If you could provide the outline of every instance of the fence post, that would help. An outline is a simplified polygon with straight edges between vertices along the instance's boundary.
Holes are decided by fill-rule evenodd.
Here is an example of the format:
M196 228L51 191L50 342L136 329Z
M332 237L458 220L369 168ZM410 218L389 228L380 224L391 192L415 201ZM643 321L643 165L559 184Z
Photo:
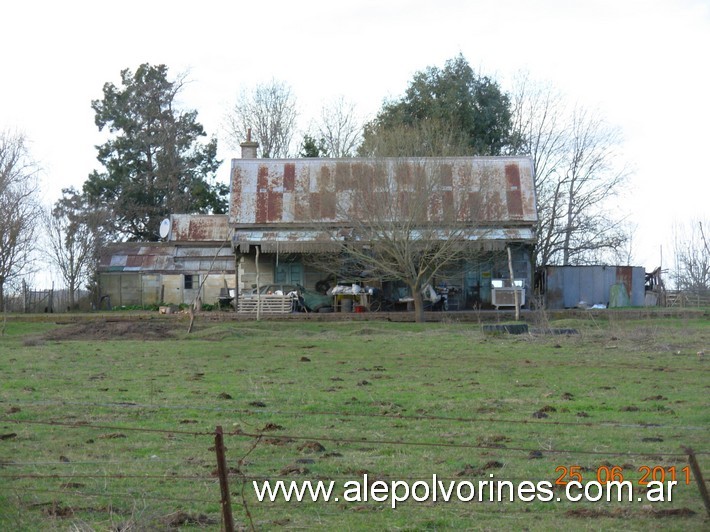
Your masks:
M691 470L695 478L701 497L703 500L708 516L710 516L710 497L698 463L696 457L692 448L687 447L683 447L683 449L688 455L688 459Z
M234 527L228 481L228 471L226 465L225 451L223 439L223 431L221 426L217 426L215 433L215 448L217 459L218 473L221 492L221 497L222 519L225 532L234 532Z

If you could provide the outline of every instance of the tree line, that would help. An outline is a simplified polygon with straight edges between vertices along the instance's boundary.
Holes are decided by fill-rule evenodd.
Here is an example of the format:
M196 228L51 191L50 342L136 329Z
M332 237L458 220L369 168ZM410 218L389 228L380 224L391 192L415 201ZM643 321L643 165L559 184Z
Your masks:
M621 154L622 133L597 112L572 104L553 87L520 75L506 92L496 79L474 71L461 54L440 66L430 66L414 74L401 96L384 102L374 118L366 121L357 115L356 105L341 97L326 103L297 142L298 101L287 82L273 80L241 91L225 115L224 138L235 149L250 132L259 145L260 157L420 157L521 155L533 158L539 218L534 258L537 265L572 265L620 261L632 235L628 222L610 202L624 191L629 172ZM68 188L46 213L37 200L39 166L31 159L25 134L5 129L0 135L0 307L5 287L29 270L40 217L49 229L46 256L53 262L73 294L81 285L93 285L100 248L110 241L158 241L160 220L173 213L225 213L228 201L228 187L217 180L217 137L208 137L194 110L182 109L177 100L186 81L185 73L171 79L166 65L141 64L136 70L122 70L119 84L105 83L102 98L91 102L98 130L108 132L109 139L96 150L102 169L91 172L80 189ZM678 272L691 272L693 286L710 287L710 253L705 239L701 244L683 241L677 254Z

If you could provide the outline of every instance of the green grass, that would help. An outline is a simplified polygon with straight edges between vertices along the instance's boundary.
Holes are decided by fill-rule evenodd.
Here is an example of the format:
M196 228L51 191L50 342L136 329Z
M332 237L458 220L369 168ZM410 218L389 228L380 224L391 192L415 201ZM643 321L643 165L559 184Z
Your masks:
M710 320L703 314L680 318L626 319L610 313L607 319L560 319L552 327L579 329L578 335L484 335L477 324L300 321L199 323L191 336L178 318L146 320L121 328L120 339L111 336L108 323L97 322L79 326L10 321L0 341L0 435L0 516L0 530L74 529L79 530L201 528L219 529L220 497L212 435L217 425L224 427L235 521L249 527L241 490L256 529L423 530L462 529L700 529L709 525L695 484L677 486L672 503L515 503L406 502L393 511L387 502L258 503L250 479L334 480L339 484L363 478L391 480L478 480L555 481L557 466L583 466L585 479L593 480L599 466L623 465L625 478L638 482L641 466L685 467L681 445L708 453L708 360L696 354L710 347ZM710 457L699 453L700 466L710 477ZM660 510L687 511L694 515L660 517ZM326 449L317 453L302 445L317 441ZM541 410L549 417L532 417Z

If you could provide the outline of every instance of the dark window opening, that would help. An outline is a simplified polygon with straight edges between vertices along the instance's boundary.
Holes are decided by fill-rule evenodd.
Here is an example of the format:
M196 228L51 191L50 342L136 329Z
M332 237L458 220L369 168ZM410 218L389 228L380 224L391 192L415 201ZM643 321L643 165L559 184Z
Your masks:
M184 275L184 289L189 290L193 289L193 283L197 282L195 278L198 276L192 275Z

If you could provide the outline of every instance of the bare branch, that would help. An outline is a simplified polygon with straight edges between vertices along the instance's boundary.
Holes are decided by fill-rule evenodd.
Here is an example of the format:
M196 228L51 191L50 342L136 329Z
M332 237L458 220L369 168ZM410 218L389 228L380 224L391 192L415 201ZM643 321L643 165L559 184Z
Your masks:
M228 142L234 149L247 138L247 132L250 128L255 141L259 142L262 157L269 158L281 158L289 156L297 118L296 101L290 87L284 82L273 80L268 83L258 85L250 91L242 90L233 108L225 117L226 124L225 128Z
M26 272L31 264L36 244L36 223L40 210L37 198L38 188L37 175L38 169L36 163L30 158L25 135L3 130L0 134L0 309L4 309L4 290L7 284Z
M619 160L618 148L622 141L620 130L607 124L599 115L580 107L568 109L561 94L549 85L532 82L526 74L517 79L513 93L515 140L514 151L534 158L536 172L535 183L539 211L538 240L536 251L538 264L581 264L590 260L602 261L604 252L616 253L629 237L621 218L610 212L609 200L624 190L628 170Z
M353 156L360 142L363 123L357 116L355 104L346 101L344 97L340 96L322 108L319 122L317 124L317 135L319 139L323 139L329 157L339 158Z

